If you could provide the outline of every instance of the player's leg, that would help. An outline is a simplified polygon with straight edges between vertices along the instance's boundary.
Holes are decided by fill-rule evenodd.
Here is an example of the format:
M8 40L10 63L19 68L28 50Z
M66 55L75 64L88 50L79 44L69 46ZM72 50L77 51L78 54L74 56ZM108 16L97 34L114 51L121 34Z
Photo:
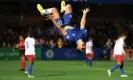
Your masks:
M111 76L111 72L112 72L121 66L122 63L121 56L116 56L117 64L113 66L109 71L108 69L108 75Z
M86 57L84 66L88 66L87 65L89 61L88 54L86 54Z
M72 23L72 6L70 4L64 5L62 7L62 5L64 2L63 0L61 3L61 9L63 9L64 12L65 10L64 17L63 15L64 22L63 26L65 26L69 25L69 27ZM70 28L71 28L71 27L70 26Z
M42 15L48 14L52 14L55 20L58 19L60 19L61 22L60 16L58 10L54 7L45 9L39 4L37 4L37 8L41 14Z
M89 60L89 66L92 67L92 64L93 54L90 54L88 58Z
M39 3L37 6L37 8L41 14L41 15L48 14L52 14L52 15L57 23L58 23L60 27L58 27L54 25L54 29L59 33L59 30L63 35L67 33L66 32L64 29L63 31L62 24L63 23L60 17L59 13L57 9L53 7L52 8L44 9L43 8Z
M24 50L20 50L20 55L21 65L21 69L19 70L24 71L25 71L25 65L26 65L24 52L26 52Z
M45 9L39 4L37 4L37 8L39 11L41 15L49 14L52 13L52 8Z
M120 67L121 77L128 77L128 76L124 74L124 70L123 61Z
M61 13L65 11L65 8L66 4L64 0L62 0L61 3L61 10L60 11Z
M34 62L34 55L28 55L27 58L29 62L29 64L27 68L27 75L29 78L33 78L35 76L32 76L32 70Z
M28 68L27 69L28 73L28 77L31 78L33 77L32 74L33 63L34 61L35 60L31 59L30 58Z
M25 57L23 56L20 57L21 61L21 71L25 71L26 62L25 61Z

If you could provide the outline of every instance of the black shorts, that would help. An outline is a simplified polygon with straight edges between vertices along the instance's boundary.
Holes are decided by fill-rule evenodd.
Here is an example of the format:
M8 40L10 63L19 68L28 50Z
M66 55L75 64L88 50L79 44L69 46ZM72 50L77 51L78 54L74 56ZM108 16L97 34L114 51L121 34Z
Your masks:
M20 50L20 57L23 56L25 56L25 50Z

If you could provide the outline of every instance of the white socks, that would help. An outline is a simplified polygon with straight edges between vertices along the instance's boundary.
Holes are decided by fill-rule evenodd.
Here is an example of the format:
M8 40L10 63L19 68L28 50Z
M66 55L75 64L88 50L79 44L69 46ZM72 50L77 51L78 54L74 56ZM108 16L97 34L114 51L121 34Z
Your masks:
M49 9L44 9L43 12L44 14L48 14L52 13L52 8L47 8Z
M64 8L63 6L63 11L67 10L66 9L66 5Z
M47 8L49 9L44 9L43 12L44 14L48 14L52 13L52 8ZM66 5L63 9L64 12L66 9Z

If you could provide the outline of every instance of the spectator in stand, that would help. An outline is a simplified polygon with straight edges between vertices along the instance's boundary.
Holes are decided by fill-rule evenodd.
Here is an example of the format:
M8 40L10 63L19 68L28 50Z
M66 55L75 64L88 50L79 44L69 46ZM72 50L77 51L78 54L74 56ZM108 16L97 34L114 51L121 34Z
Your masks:
M51 39L49 43L49 47L53 49L53 47L54 49L56 45L52 39Z
M44 47L49 48L49 40L46 39L44 45Z
M60 37L57 41L58 48L62 48L63 46L63 42L61 38Z
M35 46L38 47L40 46L39 43L38 39L35 39Z
M106 43L106 47L108 48L112 48L113 43L112 42L110 38L108 38L108 41Z

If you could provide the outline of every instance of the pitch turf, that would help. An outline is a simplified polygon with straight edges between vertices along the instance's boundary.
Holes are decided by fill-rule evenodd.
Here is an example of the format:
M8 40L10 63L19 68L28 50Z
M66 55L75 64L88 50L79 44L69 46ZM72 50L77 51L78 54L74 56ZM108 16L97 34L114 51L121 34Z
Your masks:
M86 67L83 66L83 61L36 61L33 69L33 74L35 77L34 79L30 79L26 77L26 75L22 72L19 71L19 61L0 61L0 80L133 80L133 62L129 61L125 61L125 73L130 77L126 78L121 78L120 75L119 69L112 73L112 77L108 77L107 72L108 68L112 67L115 63L114 61L95 61L93 62L93 66L92 68Z

